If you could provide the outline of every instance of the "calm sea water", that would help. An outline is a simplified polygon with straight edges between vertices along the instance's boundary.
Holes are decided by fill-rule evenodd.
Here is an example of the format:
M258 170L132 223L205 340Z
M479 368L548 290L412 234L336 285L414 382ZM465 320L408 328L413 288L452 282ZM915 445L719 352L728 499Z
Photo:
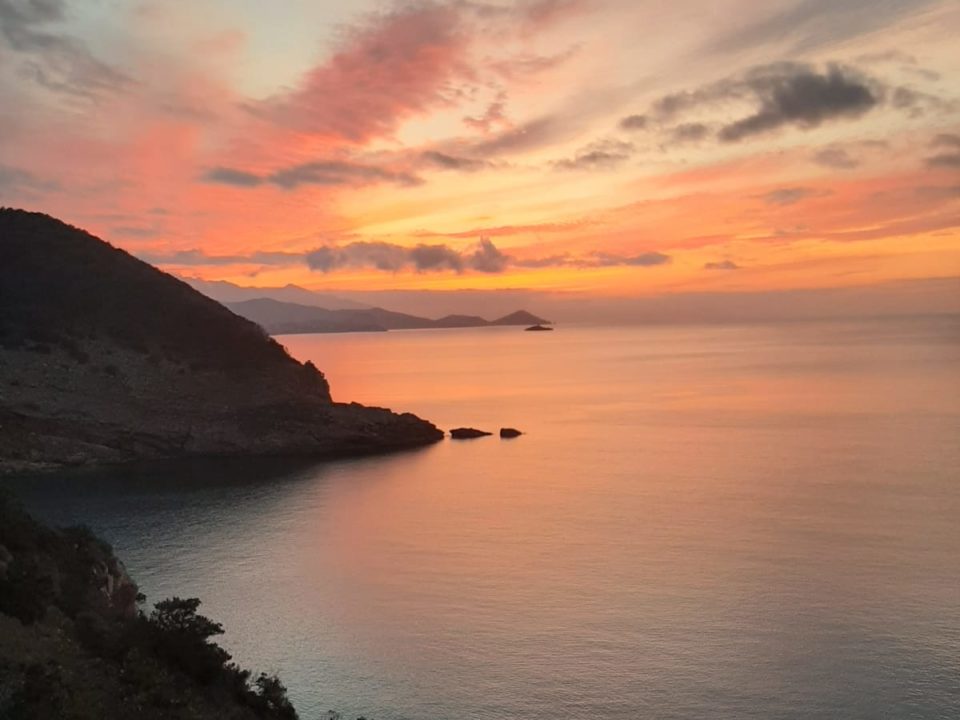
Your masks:
M403 455L317 465L270 462L198 462L8 482L39 515L58 523L86 522L112 542L152 601L174 594L202 597L203 611L227 625L224 643L242 664L281 674L304 719L332 709L379 720L726 718L960 718L960 324L953 318L896 321L810 323L741 327L623 328L559 327L555 333L526 333L510 328L280 338L293 353L325 369L336 397L414 411L446 428L515 426L528 433L517 440L450 441Z

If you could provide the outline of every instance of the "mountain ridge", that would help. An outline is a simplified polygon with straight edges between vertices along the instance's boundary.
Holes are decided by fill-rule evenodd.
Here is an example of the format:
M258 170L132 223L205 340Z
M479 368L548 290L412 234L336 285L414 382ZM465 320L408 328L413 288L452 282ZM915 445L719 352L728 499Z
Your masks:
M433 329L528 325L549 322L524 310L520 310L490 321L475 315L453 314L434 319L396 312L377 307L362 309L348 309L332 310L318 307L280 301L270 298L256 298L236 303L227 303L226 307L241 316L256 323L270 334L292 334L383 331L405 329Z

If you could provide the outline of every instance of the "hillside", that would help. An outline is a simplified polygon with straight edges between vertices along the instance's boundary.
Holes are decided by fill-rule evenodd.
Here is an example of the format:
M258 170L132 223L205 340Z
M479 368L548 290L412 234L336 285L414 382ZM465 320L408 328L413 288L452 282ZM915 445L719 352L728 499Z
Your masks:
M106 462L200 454L299 454L321 456L378 452L426 444L442 437L437 428L411 415L332 402L326 378L310 363L300 364L260 328L178 280L84 232L42 214L0 208L0 469L70 463Z
M324 333L341 332L363 332L408 329L429 329L521 325L526 325L549 322L524 311L518 311L492 321L473 315L448 315L436 320L377 308L331 310L314 306L283 302L270 298L259 298L226 305L239 315L253 321L272 334Z
M296 720L298 715L286 697L285 688L275 676L255 675L231 662L230 655L210 639L224 631L220 625L197 613L199 600L175 598L159 602L149 614L139 610L144 598L109 546L82 527L54 531L39 524L0 494L0 717L11 720L126 720Z

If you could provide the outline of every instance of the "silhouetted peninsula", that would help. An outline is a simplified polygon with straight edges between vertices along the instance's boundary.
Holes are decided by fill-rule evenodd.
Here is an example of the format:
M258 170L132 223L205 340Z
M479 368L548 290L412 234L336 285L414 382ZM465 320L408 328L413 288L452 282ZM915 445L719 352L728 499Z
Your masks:
M327 456L374 453L429 444L444 436L435 426L409 414L398 415L388 410L332 402L326 378L312 363L300 364L261 329L177 279L84 232L45 215L12 209L0 210L0 470L191 455L276 454Z
M268 298L257 298L244 301L227 303L227 307L239 315L255 322L272 334L297 334L351 332L370 332L407 329L430 329L525 325L549 322L526 311L518 311L492 321L473 315L448 315L436 320L392 311L377 307L365 308L328 309L315 306L280 301Z

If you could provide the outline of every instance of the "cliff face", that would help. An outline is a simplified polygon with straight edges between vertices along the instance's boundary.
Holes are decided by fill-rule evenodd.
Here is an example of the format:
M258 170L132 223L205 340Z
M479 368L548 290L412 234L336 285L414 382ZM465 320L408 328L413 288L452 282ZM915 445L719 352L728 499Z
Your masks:
M254 323L242 318L182 282L80 230L41 214L0 208L0 465L2 469L208 454L296 454L325 456L380 452L427 444L443 437L434 426L411 415L398 415L386 410L333 403L325 376L310 363L300 364Z
M210 639L224 631L220 625L197 613L200 600L174 598L160 602L149 615L137 608L143 598L108 545L83 528L54 530L41 526L5 497L0 496L0 718L26 720L204 720L296 720L297 715L277 677L256 676L232 663L230 655Z

